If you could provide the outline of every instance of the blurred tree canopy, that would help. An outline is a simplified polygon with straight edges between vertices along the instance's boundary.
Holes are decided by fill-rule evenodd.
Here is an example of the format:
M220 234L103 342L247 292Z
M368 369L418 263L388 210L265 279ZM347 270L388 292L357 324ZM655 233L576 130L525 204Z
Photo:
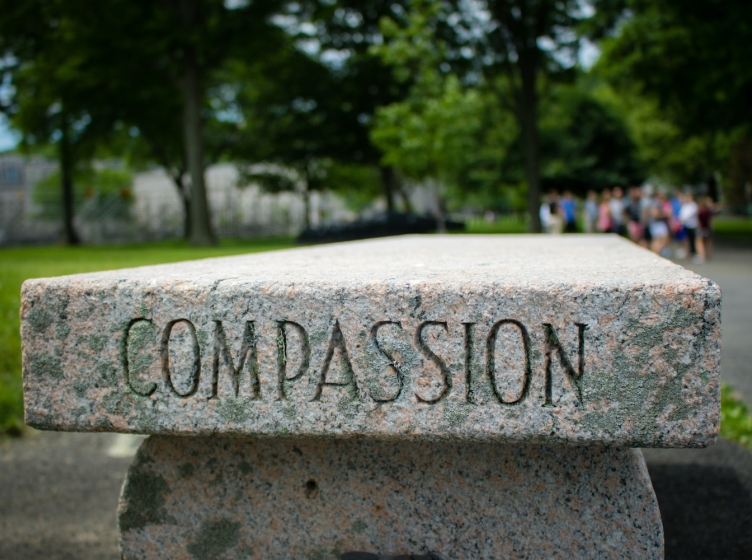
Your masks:
M583 87L567 85L554 88L541 109L541 184L545 190L570 191L583 198L589 190L599 191L615 185L640 185L646 178L644 167L638 156L637 147L623 118L619 113L617 107L597 98Z
M441 65L446 60L448 45L436 36L435 21L440 12L437 5L418 1L416 10L407 14L404 28L392 18L382 18L381 28L388 42L371 47L371 52L379 55L385 64L391 66L396 81L409 85L407 96L402 100L377 108L371 132L371 140L383 153L382 162L401 171L408 178L419 181L435 181L439 192L458 188L462 171L474 158L482 119L483 103L481 91L463 86L456 74L441 71Z
M56 148L67 242L78 242L72 219L77 188L94 158L120 156L137 165L156 163L165 168L184 202L186 235L195 245L214 243L204 177L205 166L225 158L234 161L267 190L297 192L307 202L313 190L336 190L358 209L380 194L389 210L411 208L407 184L433 184L446 207L526 211L533 231L539 230L538 209L542 189L570 190L578 194L618 184L637 184L649 177L671 185L706 183L711 195L720 176L730 206L744 206L744 187L752 182L751 118L746 110L752 95L752 44L749 39L752 4L742 0L435 0L305 0L285 2L266 0L0 0L0 109L23 134L23 146L30 150ZM581 47L586 40L601 56L591 71L581 66Z
M685 154L668 175L671 180L693 184L705 179L709 195L717 197L716 170L743 169L752 126L752 118L748 110L752 92L752 43L749 38L752 19L752 3L742 0L603 0L597 3L606 25L616 26L616 33L603 41L603 53L595 71L612 83L619 92L629 96L639 95L650 105L657 120L675 129L673 146L665 145L664 157L675 160L677 154ZM752 175L731 172L727 201L732 207L739 204L745 184L752 182Z

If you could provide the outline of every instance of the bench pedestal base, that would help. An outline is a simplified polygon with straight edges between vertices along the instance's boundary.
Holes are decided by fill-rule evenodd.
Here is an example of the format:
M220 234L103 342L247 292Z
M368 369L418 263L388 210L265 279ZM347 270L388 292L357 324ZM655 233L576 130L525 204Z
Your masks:
M337 560L344 552L359 551L393 555L439 553L449 560L473 560L511 558L663 558L663 533L657 501L640 450L594 447L534 446L473 443L376 442L360 440L238 439L152 436L143 443L124 483L118 511L123 559L159 558L296 560L303 559Z

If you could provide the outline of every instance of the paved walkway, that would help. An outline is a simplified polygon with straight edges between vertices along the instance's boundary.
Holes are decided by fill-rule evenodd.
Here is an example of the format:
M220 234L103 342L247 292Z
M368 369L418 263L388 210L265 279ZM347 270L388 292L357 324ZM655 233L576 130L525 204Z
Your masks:
M114 434L84 434L32 432L25 438L0 440L0 558L16 560L66 560L70 559L115 560L119 557L117 541L116 512L119 490L139 438ZM666 537L666 557L670 559L752 558L752 453L730 442L721 441L707 450L644 450L661 509ZM752 404L752 339L752 250L724 249L711 263L689 267L719 283L723 291L723 378L738 390L746 402Z

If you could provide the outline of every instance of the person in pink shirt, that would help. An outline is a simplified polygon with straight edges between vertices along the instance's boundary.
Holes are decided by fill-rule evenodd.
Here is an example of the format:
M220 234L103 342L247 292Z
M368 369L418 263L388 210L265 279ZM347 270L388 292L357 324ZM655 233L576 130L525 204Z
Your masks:
M609 189L605 189L601 196L601 201L598 207L598 212L597 225L598 231L605 233L609 233L613 232L613 223L610 206L611 192Z

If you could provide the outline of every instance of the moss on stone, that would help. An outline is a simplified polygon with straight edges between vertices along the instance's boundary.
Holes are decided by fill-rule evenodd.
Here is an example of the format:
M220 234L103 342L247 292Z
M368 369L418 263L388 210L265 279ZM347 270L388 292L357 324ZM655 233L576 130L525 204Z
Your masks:
M667 346L661 351L662 358L669 364L668 374L664 372L645 371L651 360L651 350L664 345L664 333L676 329L688 329L702 321L702 316L678 305L670 311L668 317L663 321L650 325L631 318L624 333L624 343L614 351L612 372L605 372L592 375L588 385L597 380L599 394L612 395L622 405L606 414L586 415L582 421L583 427L614 433L621 431L628 420L640 427L633 437L636 442L656 439L656 435L664 431L658 419L668 413L668 420L679 421L689 417L693 410L683 395L684 379L689 367L683 360L684 353ZM689 351L689 363L694 363L698 357L701 340L692 341Z
M448 404L444 407L443 416L446 423L453 428L457 428L461 427L467 419L472 409L472 405Z
M196 328L196 338L198 342L201 347L205 347L209 341L209 334L202 328Z
M103 398L101 402L103 407L108 413L119 416L125 416L130 412L132 405L131 400L124 394L117 391L112 391Z
M57 426L52 415L48 412L41 414L37 414L27 409L25 412L25 420L28 425L40 430L55 430Z
M214 560L220 555L233 548L238 544L240 531L240 523L223 518L213 520L205 520L201 525L194 541L188 544L187 550L195 560Z
M253 400L246 398L227 397L220 400L218 406L218 413L221 419L232 423L241 424L253 418L253 412L251 408Z
M28 322L36 333L42 333L53 323L53 318L44 308L36 306L31 309L26 318L26 322Z
M164 507L165 503L165 495L170 494L170 488L162 476L148 471L145 467L146 462L138 459L129 471L123 493L123 497L125 506L119 516L119 524L121 532L142 528L151 525L173 523L174 519L168 514Z
M28 360L28 367L37 377L48 376L57 379L62 379L64 375L60 357L56 354L45 354L31 353Z
M104 361L98 362L96 366L96 370L99 376L100 386L112 386L117 382L116 370L112 362L105 360Z
M75 380L73 383L73 389L76 395L80 398L84 397L88 388L87 384L79 380Z
M359 407L359 402L358 398L352 395L348 395L339 399L337 403L337 408L338 412L344 416L349 419L353 419L357 415Z
M92 334L87 337L87 343L90 348L95 352L102 352L106 347L109 336L105 335Z
M68 324L63 322L57 324L55 335L56 340L64 340L68 336L70 332L70 328Z

